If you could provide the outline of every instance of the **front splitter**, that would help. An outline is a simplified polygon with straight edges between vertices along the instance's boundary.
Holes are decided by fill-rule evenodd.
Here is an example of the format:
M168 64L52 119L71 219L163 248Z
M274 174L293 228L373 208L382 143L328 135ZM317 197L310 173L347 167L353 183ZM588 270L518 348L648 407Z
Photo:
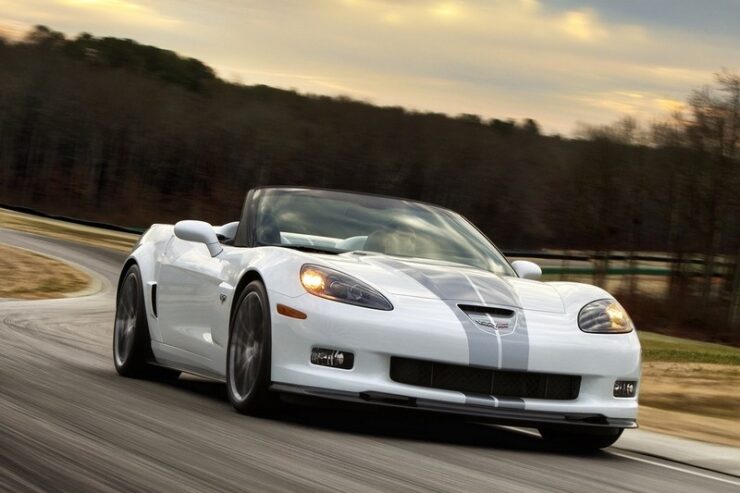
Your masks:
M314 387L280 383L273 383L269 389L273 391L319 398L418 410L475 417L502 424L537 427L542 424L554 424L601 428L638 428L637 422L633 419L609 418L604 415L595 413L561 413L534 411L527 410L452 403L430 399L410 397L401 395L369 391L360 393Z

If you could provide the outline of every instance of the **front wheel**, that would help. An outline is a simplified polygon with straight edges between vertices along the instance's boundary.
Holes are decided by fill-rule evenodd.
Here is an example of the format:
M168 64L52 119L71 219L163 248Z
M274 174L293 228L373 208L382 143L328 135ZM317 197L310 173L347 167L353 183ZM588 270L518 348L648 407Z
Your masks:
M276 401L275 395L269 392L270 379L271 325L269 305L264 285L258 281L253 281L239 295L232 318L227 356L227 392L230 402L237 411L244 414L261 414L269 410Z
M114 364L117 371L121 376L140 378L148 378L158 380L173 380L178 378L180 371L159 367L152 365L151 342L144 301L140 270L137 265L133 264L127 270L117 293L115 320L114 326L113 347Z
M593 452L611 446L618 440L624 429L606 428L602 428L584 429L583 427L563 426L544 426L539 428L540 433L545 442L559 450L578 452Z

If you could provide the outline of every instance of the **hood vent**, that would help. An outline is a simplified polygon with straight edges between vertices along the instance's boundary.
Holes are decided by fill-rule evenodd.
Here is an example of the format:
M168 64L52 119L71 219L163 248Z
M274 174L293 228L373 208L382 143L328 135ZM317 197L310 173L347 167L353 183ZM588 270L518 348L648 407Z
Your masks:
M517 316L514 310L496 307L488 307L472 305L458 305L458 306L478 328L486 332L495 333L501 335L512 333L516 327Z
M513 310L495 307L490 307L470 305L465 305L461 304L457 306L461 309L467 313L474 313L489 314L493 316L500 317L510 317L514 316L515 312Z

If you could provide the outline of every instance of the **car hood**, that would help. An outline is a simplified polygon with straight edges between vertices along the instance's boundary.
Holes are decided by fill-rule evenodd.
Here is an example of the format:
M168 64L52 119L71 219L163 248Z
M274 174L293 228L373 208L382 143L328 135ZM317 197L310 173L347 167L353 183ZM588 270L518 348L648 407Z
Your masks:
M483 270L452 263L421 259L409 259L376 254L355 254L336 255L328 262L336 269L363 280L383 292L395 295L435 299L482 306L504 306L556 313L565 313L564 304L557 290L543 282L527 280L509 276L502 276Z

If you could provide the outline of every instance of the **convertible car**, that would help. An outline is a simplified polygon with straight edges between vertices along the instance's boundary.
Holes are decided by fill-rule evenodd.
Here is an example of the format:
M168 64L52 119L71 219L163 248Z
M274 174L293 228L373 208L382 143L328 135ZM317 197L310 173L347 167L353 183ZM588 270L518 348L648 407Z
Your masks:
M279 396L286 393L471 416L480 419L537 428L544 439L558 446L592 450L612 445L625 428L636 428L641 350L631 319L614 297L596 286L565 282L540 282L541 268L527 260L510 262L486 237L462 216L445 208L406 199L320 189L269 187L249 191L239 221L214 227L203 221L185 220L173 225L154 224L141 238L124 264L118 285L113 348L115 369L123 376L167 378L187 372L225 382L230 402L239 413L269 413Z

